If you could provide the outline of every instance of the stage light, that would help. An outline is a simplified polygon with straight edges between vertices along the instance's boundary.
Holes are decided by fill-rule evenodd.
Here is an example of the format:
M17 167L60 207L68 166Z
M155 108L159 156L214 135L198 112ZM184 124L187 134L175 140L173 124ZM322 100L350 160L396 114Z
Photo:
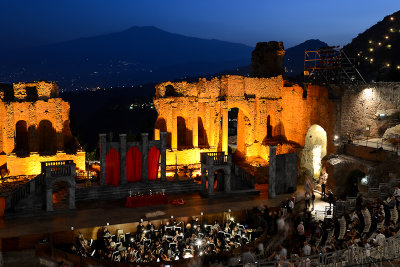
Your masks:
M385 39L389 39L389 36L385 36Z
M201 212L201 216L203 216L203 212Z
M386 67L390 67L390 63L386 63Z
M388 43L387 48L391 48L391 44L389 44Z
M382 43L380 42L378 44L380 47Z
M143 219L140 219L140 222L143 222Z
M202 242L199 238L196 242L197 247L198 246L201 246Z
M372 44L372 40L369 40L369 43Z
M390 28L390 32L394 32L394 29L392 28Z
M400 65L397 65L396 68L399 69L400 69Z
M229 219L232 221L234 221L234 218L232 217Z
M229 214L231 211L231 209L228 209Z
M368 175L364 177L361 179L361 184L364 185L368 185L369 180L369 176Z
M175 218L173 217L175 216L171 215L171 219Z

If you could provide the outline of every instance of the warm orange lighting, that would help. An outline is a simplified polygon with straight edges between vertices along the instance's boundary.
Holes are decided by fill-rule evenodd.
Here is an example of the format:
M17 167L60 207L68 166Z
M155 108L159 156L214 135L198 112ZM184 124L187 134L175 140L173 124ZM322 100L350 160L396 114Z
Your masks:
M385 39L389 39L389 36L385 36Z
M394 17L390 17L390 20L393 21L394 19Z
M372 40L369 40L369 43L372 44Z
M386 67L390 67L390 64L388 63L386 63Z
M400 65L397 65L396 68L399 69L400 69Z
M380 42L378 44L380 47L382 43Z
M369 49L370 53L371 52L375 50L372 48Z
M358 53L357 56L360 56L360 53Z
M371 63L374 61L372 57L370 60Z

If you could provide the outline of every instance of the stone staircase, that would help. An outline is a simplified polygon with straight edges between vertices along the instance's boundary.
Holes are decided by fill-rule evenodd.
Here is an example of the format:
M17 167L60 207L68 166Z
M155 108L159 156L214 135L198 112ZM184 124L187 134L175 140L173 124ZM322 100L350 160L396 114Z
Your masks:
M93 200L101 200L122 199L129 195L129 192L131 189L133 194L139 192L147 194L151 189L153 193L160 191L165 188L165 194L176 194L192 192L201 192L201 185L197 183L192 180L185 180L183 181L164 182L156 181L150 181L146 183L139 182L135 183L129 183L126 185L121 185L117 187L108 185L106 186L101 186L93 185L89 187L85 187L84 185L77 185L76 189L75 196L76 201Z

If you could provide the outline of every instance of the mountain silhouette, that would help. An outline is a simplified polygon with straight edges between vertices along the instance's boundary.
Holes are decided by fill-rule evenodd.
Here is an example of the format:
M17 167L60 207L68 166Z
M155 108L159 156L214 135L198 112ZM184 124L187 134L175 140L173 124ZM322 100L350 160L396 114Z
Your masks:
M399 11L387 16L382 20L360 34L347 45L343 48L349 58L355 58L355 65L367 81L400 81L400 11Z
M57 81L61 88L72 89L118 86L129 86L168 80L180 79L190 76L196 76L217 73L226 69L230 69L249 64L251 52L253 48L245 45L216 40L209 40L170 33L154 27L133 27L121 32L69 41L50 45L20 49L5 55L0 55L0 82L7 82L28 81L44 79Z

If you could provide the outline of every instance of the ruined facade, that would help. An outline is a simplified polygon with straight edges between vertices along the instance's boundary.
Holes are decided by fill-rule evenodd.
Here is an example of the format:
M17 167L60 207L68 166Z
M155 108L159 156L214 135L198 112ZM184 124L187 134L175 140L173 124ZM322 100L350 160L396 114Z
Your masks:
M306 96L299 85L285 86L282 76L267 78L251 78L239 76L223 76L212 80L200 79L197 83L179 82L165 82L157 85L154 103L159 115L155 127L155 138L158 139L160 131L167 131L167 165L187 165L200 163L200 152L215 152L219 151L228 152L228 111L233 108L239 108L237 123L237 147L236 154L249 161L256 158L267 162L269 157L269 145L277 145L277 154L292 152L306 144L305 138L310 127L315 124L323 128L326 132L326 140L332 140L335 130L333 123L336 115L334 103L329 100L327 87L309 86ZM325 153L334 149L333 143L325 141ZM308 138L314 138L311 134Z
M12 86L2 86L0 89L0 167L10 169L10 175L23 175L40 174L41 170L40 162L45 161L68 160L74 160L78 169L85 169L85 152L82 151L78 143L71 133L69 126L69 114L70 108L69 103L64 101L60 98L57 83L41 81L33 83L16 83Z

